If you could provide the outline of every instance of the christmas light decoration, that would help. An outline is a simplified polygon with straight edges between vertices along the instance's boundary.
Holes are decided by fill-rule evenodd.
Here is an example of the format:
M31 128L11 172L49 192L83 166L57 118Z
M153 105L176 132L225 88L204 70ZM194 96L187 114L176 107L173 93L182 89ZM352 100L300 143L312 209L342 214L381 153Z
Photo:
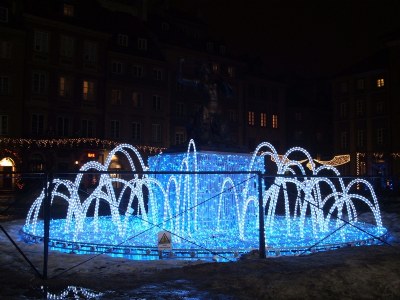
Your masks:
M156 237L159 231L167 230L172 234L172 256L183 258L222 256L236 257L257 247L259 239L258 174L264 173L264 160L267 156L276 163L277 175L265 177L262 181L262 203L265 213L265 227L268 255L292 255L306 252L325 251L352 244L356 245L380 243L380 238L386 235L387 231L382 224L377 198L369 181L357 177L346 185L335 167L328 165L315 166L314 160L305 149L297 147L289 149L283 156L279 156L272 144L265 142L260 144L252 154L197 151L194 141L190 141L186 153L163 153L149 158L149 166L145 164L136 148L127 144L118 145L108 155L104 164L92 161L83 165L74 181L58 178L52 181L51 202L62 201L67 204L66 218L51 220L50 237L52 249L62 249L76 253L98 252L133 258L158 258ZM44 190L30 208L23 230L25 237L29 239L43 237L43 221L38 218L45 197ZM89 195L83 196L79 188L87 172L99 173L98 184ZM125 172L117 175L108 171L114 157L121 157L128 162L132 172ZM356 205L362 204L373 213L375 225L359 222ZM356 194L356 185L363 185L369 196ZM308 175L301 162L307 162L312 173ZM305 158L301 161L290 159L299 155ZM333 177L325 177L330 172Z

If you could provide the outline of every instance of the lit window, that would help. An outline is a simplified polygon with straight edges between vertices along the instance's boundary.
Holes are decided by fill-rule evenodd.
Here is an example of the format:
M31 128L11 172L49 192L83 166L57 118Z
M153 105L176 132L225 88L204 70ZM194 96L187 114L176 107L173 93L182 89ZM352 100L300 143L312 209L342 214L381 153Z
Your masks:
M153 110L156 111L160 111L161 109L161 97L158 95L153 95Z
M63 10L64 16L68 16L70 17L74 16L74 6L69 4L64 4Z
M61 38L60 55L63 57L72 58L74 53L74 38L69 36L66 36L62 35Z
M10 91L10 81L8 76L0 76L0 95L9 95Z
M111 120L111 138L119 138L120 136L120 122L117 120Z
M122 63L120 62L113 61L112 64L112 73L117 74L121 74L122 72Z
M48 51L49 35L47 32L40 31L36 31L35 29L34 34L34 41L33 45L34 51L45 53L49 52Z
M277 129L278 127L278 115L272 115L272 128Z
M138 49L141 50L147 50L147 39L142 38L138 38Z
M143 77L143 66L139 65L134 65L133 64L132 69L133 76L140 78Z
M348 132L345 131L341 132L340 137L340 145L342 149L347 149L348 145L347 144L347 133Z
M134 108L141 108L142 106L142 94L137 92L133 92L132 95L132 103Z
M359 90L363 90L365 87L365 83L364 79L357 79L356 84L357 89Z
M141 123L137 122L133 122L132 125L132 139L137 142L139 142L141 139Z
M122 98L121 95L121 90L119 89L112 89L111 94L111 103L114 105L120 105L122 101L121 98Z
M378 88L380 88L384 87L384 78L380 78L378 79L377 79L376 83Z
M67 137L69 133L69 119L64 117L58 117L57 120L57 133L58 137Z
M267 125L267 114L265 113L261 113L260 116L260 126L262 127L266 127Z
M234 67L228 67L227 72L229 76L230 77L234 77Z
M364 147L364 130L359 129L358 131L357 129L357 146L360 147Z
M0 7L0 22L4 22L4 23L8 22L8 8L4 7Z
M46 93L47 89L47 74L43 72L33 72L32 83L32 91L33 93L42 94Z
M161 81L163 78L163 70L156 68L154 69L153 70L153 78L158 81Z
M93 122L92 120L82 119L81 126L81 133L82 137L84 137L89 138L94 137L94 127Z
M59 96L63 97L67 97L71 96L72 92L72 84L70 79L64 76L60 76L62 77L59 77Z
M0 115L0 134L1 136L9 134L8 133L8 116L6 115Z
M384 129L382 128L378 128L376 132L376 136L377 144L379 145L383 145L384 143Z
M84 47L83 51L84 61L88 63L93 63L97 62L97 43L89 41L85 41L84 43Z
M248 125L254 126L255 124L255 113L253 111L249 111L248 114Z
M95 93L94 82L92 81L84 80L83 83L83 99L86 100L94 100L94 91Z
M125 47L129 46L128 45L128 36L124 34L118 34L118 45Z
M44 131L44 116L40 114L32 114L31 117L31 131L34 136L38 136L43 135Z
M159 124L152 124L152 141L155 142L161 142L161 125Z
M12 52L12 43L8 41L0 41L0 58L7 59L11 58Z

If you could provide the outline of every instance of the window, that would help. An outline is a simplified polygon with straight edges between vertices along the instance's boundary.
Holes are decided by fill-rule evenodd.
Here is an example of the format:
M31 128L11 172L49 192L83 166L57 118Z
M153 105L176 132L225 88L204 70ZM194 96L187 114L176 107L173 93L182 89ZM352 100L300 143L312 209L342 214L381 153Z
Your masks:
M278 127L278 115L274 115L276 114L272 115L272 128L277 129Z
M376 132L376 140L378 145L383 145L384 143L384 129L382 128L378 128Z
M182 129L178 129L175 133L175 145L183 144L186 141L185 136L185 131Z
M67 36L62 35L61 37L60 54L62 57L71 58L73 57L74 53L74 47L75 41L73 37Z
M125 47L129 46L128 45L128 36L124 34L118 34L118 39L117 41L118 45Z
M4 23L8 22L8 8L4 7L0 7L0 22L4 22Z
M8 41L0 41L0 58L6 59L10 59L11 58L12 48L12 43Z
M340 145L341 149L347 149L348 145L347 144L347 133L348 132L345 131L341 132L340 137Z
M65 117L58 117L57 120L57 136L60 137L67 137L69 134L69 119Z
M155 142L161 142L161 125L159 124L152 124L152 141Z
M138 78L142 78L143 76L143 66L139 65L134 65L132 66L132 70L133 76L134 76Z
M234 71L234 67L228 67L227 72L229 77L234 77L235 73Z
M112 64L112 73L117 74L121 74L122 72L122 64L121 62L113 61Z
M348 91L348 86L347 82L341 82L340 85L340 91L343 93L347 93Z
M303 138L303 131L299 130L295 130L294 133L294 139L298 141L302 140Z
M262 127L266 127L267 125L267 114L265 113L261 113L260 116L260 126Z
M226 52L226 47L224 45L220 45L219 49L219 53L222 55L224 55Z
M356 84L356 88L359 90L363 90L365 87L365 80L363 79L357 79Z
M94 99L95 89L95 85L93 81L84 80L83 83L83 99L89 101L93 101Z
M298 121L302 121L302 113L300 112L295 112L295 120Z
M214 48L214 44L211 42L207 42L206 45L206 49L208 52L212 52Z
M363 115L364 113L364 101L359 99L359 100L356 101L356 115L359 116Z
M92 120L82 119L81 124L81 133L82 137L84 137L89 138L94 137L94 127L93 122Z
M83 54L84 56L84 61L88 63L96 63L97 61L97 43L89 41L85 41L84 44Z
M141 108L143 106L142 99L142 94L137 92L133 92L132 95L132 103L134 108Z
M114 138L119 138L120 136L120 122L117 120L111 120L111 137Z
M170 25L168 23L164 22L163 21L161 25L162 31L169 31L170 27Z
M153 70L153 78L156 80L161 81L163 78L163 70L156 68L154 69Z
M10 81L8 76L0 76L0 95L9 95L10 91Z
M33 72L32 81L32 91L33 93L42 94L46 93L47 89L47 75L45 72L41 72L37 71L35 72Z
M74 6L69 4L64 4L63 11L64 16L66 16L70 17L74 16Z
M40 114L32 114L31 119L31 130L32 134L38 136L43 135L44 129L44 116Z
M72 93L72 83L70 79L64 76L60 76L59 79L59 96L64 97L70 97Z
M139 142L141 139L141 123L137 122L133 122L132 125L132 139L137 142Z
M213 63L212 66L212 70L214 73L218 73L219 71L219 64L215 63Z
M180 117L184 116L185 112L185 104L181 102L177 102L176 109L176 115Z
M0 115L0 136L7 135L9 130L8 127L8 116L6 115Z
M341 102L340 105L340 109L339 107L340 112L339 113L341 118L346 118L347 116L347 103L345 102Z
M142 38L138 38L138 49L141 50L147 50L147 39Z
M228 113L229 121L234 122L236 122L236 111L234 110L229 110Z
M384 103L383 101L379 101L377 102L376 103L376 113L380 114L384 112Z
M122 93L120 89L112 89L111 94L111 104L116 105L120 105L122 103L121 98L122 98L121 95Z
M248 114L248 125L254 126L255 124L255 113L253 111L249 111Z
M45 53L49 52L48 51L49 36L50 35L46 32L35 30L34 33L34 43L33 45L34 51Z
M161 97L158 95L153 95L153 99L152 106L154 111L160 111L161 109Z
M358 130L357 131L357 146L360 147L364 147L364 141L365 139L364 130L360 129Z
M376 82L377 87L380 88L384 87L385 82L384 84L384 78L378 78Z
M255 89L254 85L250 84L248 86L248 95L251 97L255 97Z

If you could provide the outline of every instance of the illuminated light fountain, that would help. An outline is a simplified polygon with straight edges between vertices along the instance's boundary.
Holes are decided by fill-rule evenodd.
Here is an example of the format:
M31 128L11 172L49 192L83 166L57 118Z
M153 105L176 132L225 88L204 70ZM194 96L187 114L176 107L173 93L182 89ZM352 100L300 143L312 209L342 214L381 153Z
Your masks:
M270 143L261 143L252 154L197 151L194 142L190 141L187 153L165 153L149 158L149 168L145 164L138 151L130 145L122 144L111 151L103 165L97 162L90 162L82 166L80 171L100 173L98 184L89 195L83 195L79 189L84 173L79 173L74 181L56 178L52 181L51 203L62 201L67 204L66 218L50 220L50 245L52 249L61 249L78 253L101 252L133 258L157 258L157 232L164 230L171 231L173 248L170 256L185 258L211 257L218 254L224 257L235 257L258 247L259 240L258 191L258 174L264 171L264 160L275 162L276 176L266 178L262 185L262 203L265 213L265 227L268 255L306 253L337 248L346 245L380 244L387 231L383 226L376 196L372 187L366 180L356 179L346 184L335 167L324 165L317 167L308 152L301 148L292 148L281 157ZM22 230L26 239L39 239L43 237L43 221L38 219L45 195L44 190L33 204L28 213L25 225ZM119 178L107 172L114 155L121 155L126 159L132 172L125 173ZM358 201L373 213L375 225L358 221ZM295 155L301 155L311 171L307 171L299 161L290 159ZM356 193L361 185L369 197ZM104 214L104 206L109 213Z

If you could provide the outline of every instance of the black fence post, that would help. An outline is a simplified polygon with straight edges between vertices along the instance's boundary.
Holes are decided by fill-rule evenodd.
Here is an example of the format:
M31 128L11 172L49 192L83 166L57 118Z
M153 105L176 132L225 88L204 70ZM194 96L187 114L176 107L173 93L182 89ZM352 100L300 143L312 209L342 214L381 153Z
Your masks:
M265 238L264 217L264 209L263 205L262 188L262 176L261 172L257 172L258 178L258 193L259 213L259 255L261 259L266 258L266 248Z
M52 180L52 173L46 173L45 191L44 208L43 206L44 212L44 234L43 243L44 251L43 272L43 279L47 279L48 275L48 258L49 246L50 224L50 207L51 203L50 194L50 187Z

